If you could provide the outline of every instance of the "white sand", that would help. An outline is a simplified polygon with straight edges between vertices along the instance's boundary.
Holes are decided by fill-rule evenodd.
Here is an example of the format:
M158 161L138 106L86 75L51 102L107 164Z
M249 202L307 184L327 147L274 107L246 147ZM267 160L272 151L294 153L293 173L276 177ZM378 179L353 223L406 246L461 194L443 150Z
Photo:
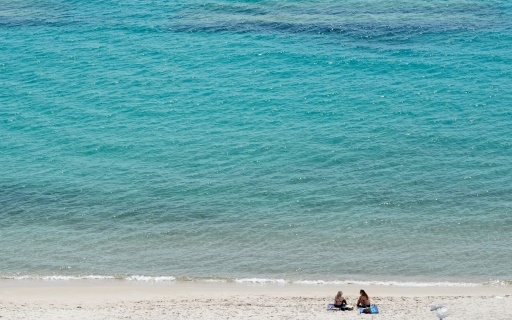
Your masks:
M224 283L135 283L123 281L38 281L4 280L0 282L0 319L89 319L200 319L204 320L219 319L323 319L374 319L437 319L435 312L429 311L432 304L445 304L450 312L448 319L495 319L512 320L512 291L510 287L398 287L382 286L364 287L373 302L379 305L381 313L377 315L361 315L356 311L327 311L326 307L332 300L338 290L343 290L350 305L356 301L360 286L306 285L259 285Z

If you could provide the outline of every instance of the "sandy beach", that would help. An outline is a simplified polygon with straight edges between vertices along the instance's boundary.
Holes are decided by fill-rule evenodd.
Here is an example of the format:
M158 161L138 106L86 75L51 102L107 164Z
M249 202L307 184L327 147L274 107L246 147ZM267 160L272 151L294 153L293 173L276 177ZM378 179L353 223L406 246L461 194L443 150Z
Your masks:
M360 286L352 285L337 286L333 285L293 285L181 282L165 283L135 283L123 281L42 281L3 280L0 283L0 318L5 319L191 319L381 319L437 319L435 312L429 311L432 304L445 304L450 313L449 319L512 319L512 297L510 288L505 286L499 287L408 287L376 286L364 287L374 303L378 304L381 312L377 315L362 315L355 311L327 311L326 307L331 301L338 290L343 290L350 305L355 303Z

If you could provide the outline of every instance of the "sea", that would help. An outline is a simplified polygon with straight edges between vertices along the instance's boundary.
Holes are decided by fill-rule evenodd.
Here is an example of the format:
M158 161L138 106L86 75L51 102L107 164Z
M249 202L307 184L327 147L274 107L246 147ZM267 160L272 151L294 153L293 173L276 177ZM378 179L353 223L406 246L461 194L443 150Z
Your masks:
M488 286L512 286L512 2L505 0L43 0L0 0L0 279L36 279L54 281L79 279L160 282L190 281L295 284L346 283L425 286L447 285Z

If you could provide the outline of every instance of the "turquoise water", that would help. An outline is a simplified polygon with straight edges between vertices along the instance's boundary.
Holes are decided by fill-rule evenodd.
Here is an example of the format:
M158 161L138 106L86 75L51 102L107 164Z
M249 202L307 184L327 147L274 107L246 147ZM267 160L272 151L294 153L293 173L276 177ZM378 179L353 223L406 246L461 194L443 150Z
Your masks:
M82 277L144 279L216 279L235 281L330 281L510 283L512 279L512 84L512 6L506 1L364 1L193 1L0 1L0 278L66 278Z

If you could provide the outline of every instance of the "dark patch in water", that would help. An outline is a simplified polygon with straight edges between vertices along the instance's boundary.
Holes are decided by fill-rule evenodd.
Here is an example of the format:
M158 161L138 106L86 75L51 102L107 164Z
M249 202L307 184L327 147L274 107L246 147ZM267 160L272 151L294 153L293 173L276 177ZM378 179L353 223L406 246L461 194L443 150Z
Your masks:
M75 23L76 17L69 13L71 8L63 4L48 6L47 3L28 2L28 3L15 4L0 6L0 27L35 27L46 26L57 27L70 25Z
M2 18L0 21L0 27L39 27L43 26L48 27L60 27L75 24L71 22L57 21L53 21L25 19L6 19Z
M428 25L401 25L395 26L370 23L342 23L334 25L326 23L307 24L301 23L273 22L262 22L233 22L229 23L223 22L218 23L194 24L177 24L170 27L171 32L227 32L244 33L289 34L313 34L328 35L341 34L350 37L373 39L395 39L393 40L407 39L412 35L427 33L437 33L474 31L478 26L463 25L447 22L442 24Z
M172 18L169 29L174 32L228 32L247 33L251 32L264 33L299 34L303 33L318 34L343 34L356 37L373 38L387 37L406 38L413 34L474 31L479 30L490 30L503 27L503 12L493 6L470 4L464 5L436 6L425 6L420 8L412 6L401 8L368 8L364 7L354 8L305 9L297 6L255 5L250 6L232 5L214 5L191 6L176 13Z

